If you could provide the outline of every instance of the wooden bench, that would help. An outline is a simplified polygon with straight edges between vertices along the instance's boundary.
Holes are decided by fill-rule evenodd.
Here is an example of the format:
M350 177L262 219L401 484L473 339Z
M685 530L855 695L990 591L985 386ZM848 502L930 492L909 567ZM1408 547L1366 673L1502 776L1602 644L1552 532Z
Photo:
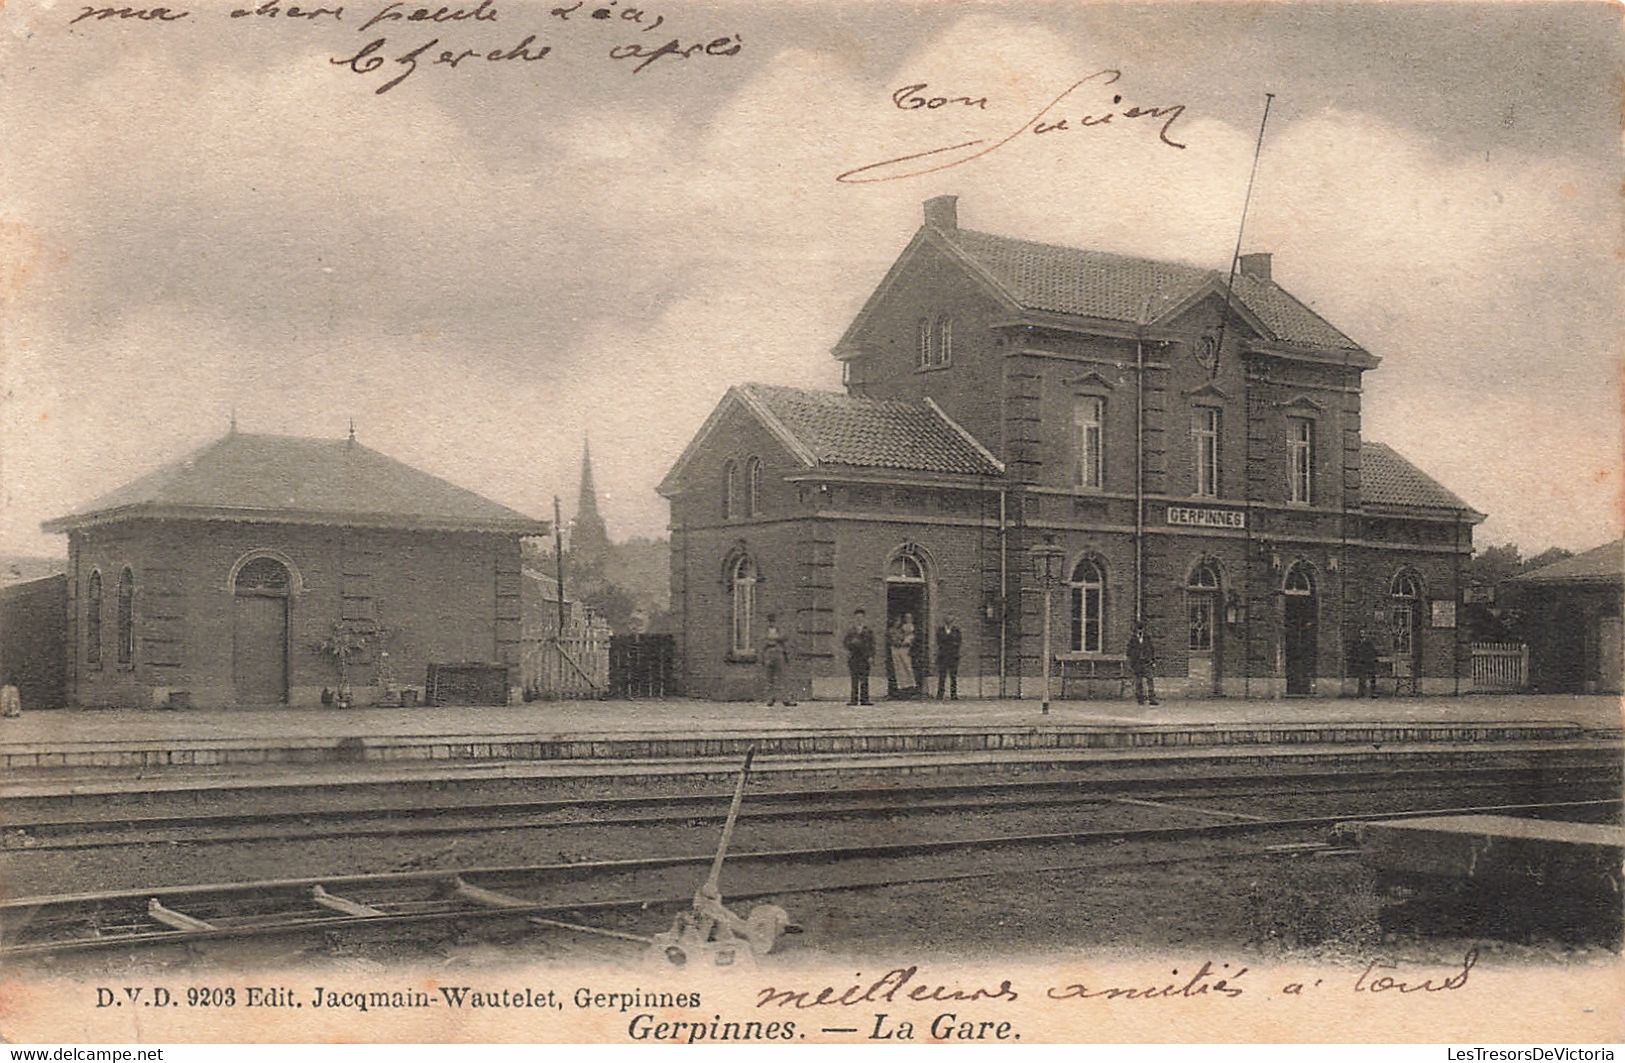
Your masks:
M1096 682L1115 682L1117 686L1117 698L1123 698L1128 687L1133 681L1133 675L1129 668L1126 656L1107 654L1061 654L1055 658L1056 673L1059 677L1058 698L1065 701L1068 697L1068 681L1082 681L1085 685L1085 697L1092 697Z

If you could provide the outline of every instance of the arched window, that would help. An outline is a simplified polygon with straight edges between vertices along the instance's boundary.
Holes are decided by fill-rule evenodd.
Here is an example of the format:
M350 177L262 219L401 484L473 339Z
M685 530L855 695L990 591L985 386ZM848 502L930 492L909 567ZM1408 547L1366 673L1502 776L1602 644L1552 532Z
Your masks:
M746 516L751 517L759 515L761 511L762 463L758 457L753 457L748 460L746 477L747 483L746 510Z
M1071 598L1071 647L1074 651L1101 652L1103 647L1105 579L1102 569L1096 561L1086 558L1076 564L1071 574L1070 584Z
M1220 579L1216 564L1210 561L1201 564L1192 572L1187 587L1188 637L1188 649L1195 651L1209 651L1213 649Z
M952 342L953 322L951 317L947 315L937 317L934 327L933 345L933 359L932 364L937 367L947 366L951 363L952 355Z
M932 364L931 333L931 327L929 321L923 318L916 323L917 368L927 368Z
M740 556L731 566L729 573L731 593L731 649L734 654L747 654L755 650L752 631L755 591L758 579L756 567L748 556Z
M737 469L735 461L729 460L724 465L722 471L721 494L721 515L724 520L733 519L737 514Z
M1420 581L1414 573L1402 570L1395 575L1390 585L1393 650L1396 657L1413 657L1417 648L1417 635L1420 624L1422 592Z
M120 576L117 595L116 613L117 633L117 659L120 664L133 664L134 637L133 626L133 610L134 578L132 570L125 566Z
M85 650L87 664L94 666L100 666L102 659L102 623L103 591L102 578L99 571L93 571L89 580L87 596L87 614Z
M888 565L887 577L888 581L905 582L924 582L925 578L922 565L917 558L908 554L898 554Z
M1308 564L1301 561L1296 563L1289 569L1284 582L1284 590L1287 595L1313 595L1315 591L1313 574Z
M234 591L238 594L256 594L276 596L287 596L290 586L290 575L287 567L274 557L262 556L253 559L242 565L235 578Z

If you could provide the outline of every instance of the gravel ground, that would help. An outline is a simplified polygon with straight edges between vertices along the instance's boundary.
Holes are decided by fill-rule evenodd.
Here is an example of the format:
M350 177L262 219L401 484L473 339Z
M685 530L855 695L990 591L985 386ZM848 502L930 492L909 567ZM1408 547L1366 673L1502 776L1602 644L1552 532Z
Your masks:
M1608 956L1619 942L1594 933L1569 941L1541 931L1512 930L1505 940L1484 937L1485 926L1428 935L1383 929L1372 875L1352 855L1265 855L1263 845L1326 839L1325 830L1264 839L1210 838L949 852L908 862L911 872L982 877L813 892L783 892L764 898L785 908L806 930L783 947L833 958L867 955L1039 955L1084 947L1135 950L1240 950L1252 956L1353 962L1381 945L1385 955L1421 961L1457 959L1475 943L1487 957L1551 960ZM170 844L75 852L10 851L0 855L0 876L10 896L207 882L710 852L716 841L715 823L638 828L580 825L542 830L511 829L448 837L261 841L229 845ZM930 814L925 812L810 822L742 821L734 848L742 851L1202 822L1189 810L1114 803L1076 808ZM412 931L404 941L364 941L339 948L340 956L366 963L455 962L472 955L575 962L604 955L601 945L506 926L481 928L471 940L449 931ZM1272 817L1519 801L1520 795L1397 790L1377 795L1296 795L1201 800L1200 807ZM882 881L900 865L876 860L843 862L839 868L730 866L723 892L772 891L829 883L836 873L853 882ZM273 941L209 948L209 956L230 965L334 959L329 944ZM604 896L683 896L704 872L686 868L656 875L628 875L598 886ZM105 972L135 964L161 968L177 958L155 952L135 958L104 953L62 962L56 969ZM666 928L674 906L640 913L584 916L581 921L650 933Z

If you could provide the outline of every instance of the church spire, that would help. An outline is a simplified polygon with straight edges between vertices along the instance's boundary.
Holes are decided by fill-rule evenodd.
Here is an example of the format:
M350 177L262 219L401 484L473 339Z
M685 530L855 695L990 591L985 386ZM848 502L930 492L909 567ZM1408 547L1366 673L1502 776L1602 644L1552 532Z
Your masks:
M584 437L580 485L577 505L572 532L572 549L578 561L590 564L601 562L607 553L609 544L606 526L598 510L590 453L590 441Z

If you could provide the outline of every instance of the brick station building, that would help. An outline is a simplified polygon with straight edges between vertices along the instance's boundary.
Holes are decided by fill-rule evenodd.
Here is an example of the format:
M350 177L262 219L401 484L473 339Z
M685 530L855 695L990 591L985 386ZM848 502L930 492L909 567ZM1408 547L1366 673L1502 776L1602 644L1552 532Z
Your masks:
M864 607L881 643L889 621L909 612L926 638L916 663L932 670L934 629L951 614L965 631L959 686L971 695L1035 696L1042 671L1042 602L1029 550L1045 543L1062 551L1058 585L1052 585L1052 652L1071 696L1113 691L1134 617L1144 615L1157 648L1160 690L1176 695L1329 696L1354 689L1347 651L1364 629L1403 689L1446 694L1467 688L1467 651L1454 624L1463 568L1481 515L1390 448L1360 437L1362 378L1380 361L1275 283L1267 254L1243 255L1228 313L1224 272L1043 244L960 229L955 196L928 200L920 228L833 350L843 364L844 394L743 384L730 390L659 487L671 504L673 604L686 689L717 698L754 697L762 682L756 658L767 612L791 635L801 680L821 696L846 696L841 635L854 608Z
M235 705L314 704L338 686L337 661L317 649L340 626L364 643L346 669L357 705L373 703L381 680L421 690L429 663L518 665L521 634L520 538L545 533L549 526L355 442L233 433L44 526L68 535L67 681L69 701L83 705Z

